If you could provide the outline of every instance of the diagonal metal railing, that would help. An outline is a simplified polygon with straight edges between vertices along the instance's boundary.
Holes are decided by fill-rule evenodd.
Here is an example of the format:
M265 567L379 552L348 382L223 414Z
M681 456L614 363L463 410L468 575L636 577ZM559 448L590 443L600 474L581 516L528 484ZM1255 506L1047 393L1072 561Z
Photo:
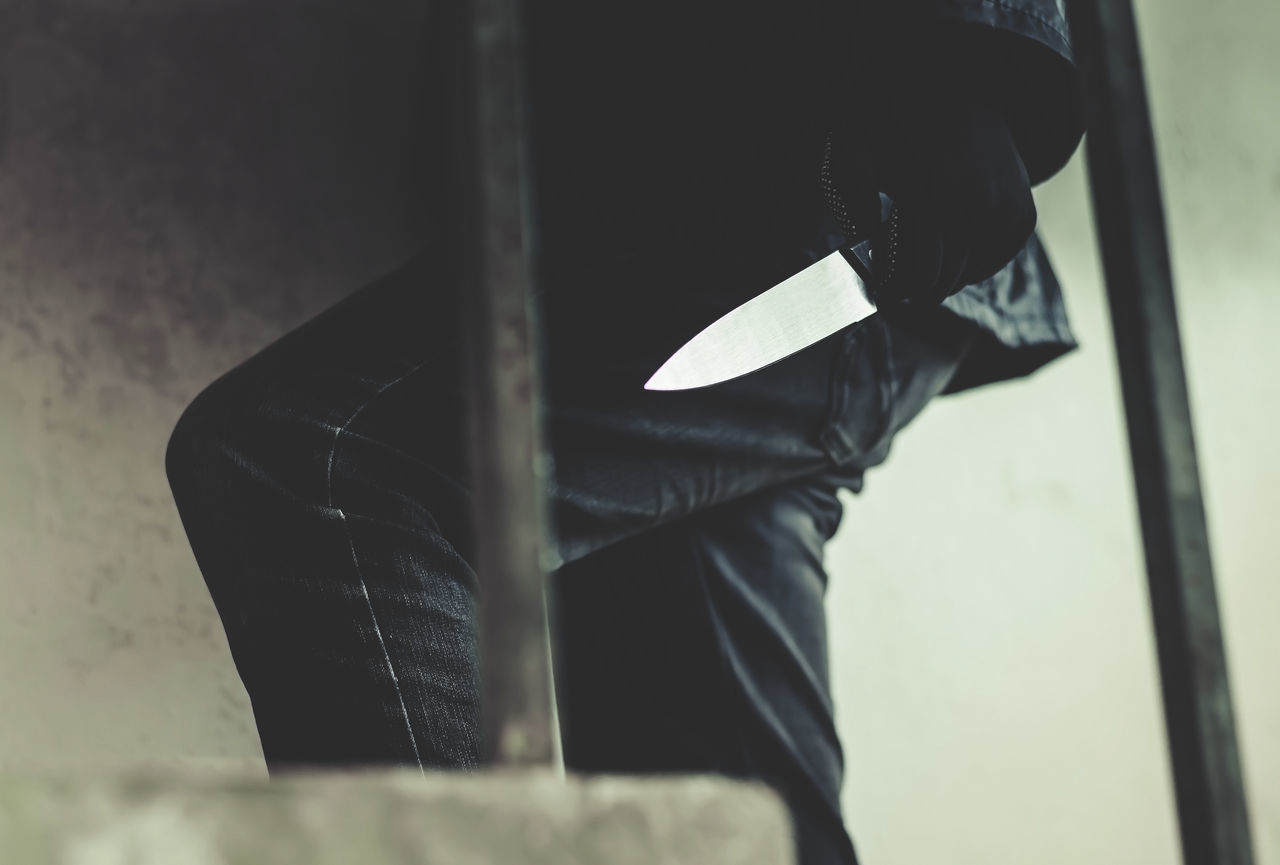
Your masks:
M1086 150L1096 228L1104 269L1119 367L1142 533L1184 861L1188 865L1249 865L1253 860L1246 803L1238 755L1227 667L1196 456L1153 137L1135 21L1130 0L1067 0L1068 19L1077 52L1089 122Z

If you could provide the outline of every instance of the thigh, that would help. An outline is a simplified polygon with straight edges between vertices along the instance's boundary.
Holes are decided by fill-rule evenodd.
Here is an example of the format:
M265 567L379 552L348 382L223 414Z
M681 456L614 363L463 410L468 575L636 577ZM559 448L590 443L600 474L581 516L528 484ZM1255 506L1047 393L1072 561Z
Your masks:
M824 434L839 418L879 435L891 414L883 340L841 333L758 374L702 391L663 393L644 391L642 371L678 344L689 324L673 327L672 306L549 303L545 306L548 439L555 466L551 497L561 562L728 500L831 467L831 458ZM404 494L400 515L415 522L430 521L467 557L475 542L469 520L465 382L459 290L442 252L426 250L398 270L359 290L250 357L210 385L187 412L195 424L217 427L212 434L248 449L297 499L334 504L336 495L350 511L389 487ZM689 280L710 281L691 270Z
M560 651L557 678L566 761L571 769L586 772L715 772L764 780L778 788L792 810L805 862L850 862L853 854L840 815L842 759L834 721L829 679L824 602L827 577L823 567L823 547L840 522L839 476L784 485L724 504L580 559L557 573L553 594Z

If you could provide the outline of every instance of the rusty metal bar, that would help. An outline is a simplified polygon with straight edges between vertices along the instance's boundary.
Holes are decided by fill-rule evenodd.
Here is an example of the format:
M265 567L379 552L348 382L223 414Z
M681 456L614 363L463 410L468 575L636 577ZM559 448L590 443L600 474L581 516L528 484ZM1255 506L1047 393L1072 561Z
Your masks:
M1068 17L1082 75L1084 99L1090 113L1086 147L1092 200L1104 268L1120 372L1143 537L1184 861L1188 865L1248 865L1253 862L1247 808L1238 756L1224 647L1196 459L1153 138L1131 0L1066 0Z
M520 0L443 0L443 18L455 52L453 89L459 141L455 237L466 303L476 554L480 601L479 612L484 763L510 765L553 765L558 754L552 699L544 562L547 543L545 492L548 468L542 445L536 318L530 290L534 273L528 136L522 78L523 50Z

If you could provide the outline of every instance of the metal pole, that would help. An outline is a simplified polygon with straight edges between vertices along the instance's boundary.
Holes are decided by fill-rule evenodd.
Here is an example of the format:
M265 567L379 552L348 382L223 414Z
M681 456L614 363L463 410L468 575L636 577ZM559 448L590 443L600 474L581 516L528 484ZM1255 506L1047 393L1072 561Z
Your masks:
M466 302L476 566L479 579L483 762L510 765L554 765L557 753L545 593L547 582L543 563L547 545L545 489L549 468L542 447L536 323L530 289L534 272L527 129L523 85L522 13L520 0L442 0L455 58L453 88L459 139L455 238Z
M1066 0L1090 118L1086 149L1097 234L1101 249L1119 365L1142 530L1184 861L1188 865L1247 865L1253 861L1246 804L1237 749L1224 648L1197 467L1154 147L1131 0Z

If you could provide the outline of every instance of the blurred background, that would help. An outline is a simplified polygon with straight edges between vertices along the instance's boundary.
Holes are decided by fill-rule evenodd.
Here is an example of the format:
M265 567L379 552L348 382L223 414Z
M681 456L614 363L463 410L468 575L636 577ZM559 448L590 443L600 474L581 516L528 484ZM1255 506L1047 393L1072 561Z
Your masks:
M249 705L171 500L163 466L164 445L183 406L220 373L408 256L426 222L411 182L422 59L420 0L0 0L0 770L78 771L154 765L263 770ZM1083 348L1031 378L939 400L899 437L888 465L870 474L829 551L831 632L838 718L847 749L846 811L862 857L870 865L1115 862L1136 865L1177 862L1178 845L1151 627L1117 377L1080 153L1063 173L1037 190L1041 226ZM1280 5L1263 0L1139 0L1138 12L1159 151L1201 466L1259 862L1280 865L1280 631L1272 621L1280 612L1280 472L1271 450L1280 401L1280 291L1280 55Z

